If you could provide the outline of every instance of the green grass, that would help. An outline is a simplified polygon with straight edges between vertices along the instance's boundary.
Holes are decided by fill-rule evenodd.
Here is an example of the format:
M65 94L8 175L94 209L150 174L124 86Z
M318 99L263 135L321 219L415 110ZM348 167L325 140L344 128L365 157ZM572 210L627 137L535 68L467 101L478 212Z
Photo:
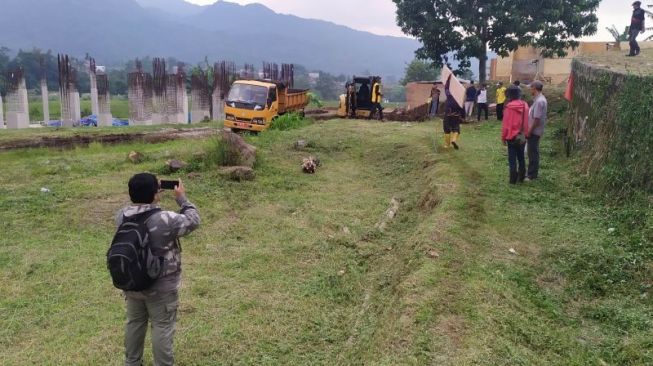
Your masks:
M259 149L255 182L235 183L223 180L211 165L193 164L200 174L186 179L190 199L200 207L203 227L184 241L184 280L175 348L179 364L254 365L623 365L652 363L650 282L625 265L636 251L616 244L627 235L607 233L620 210L611 209L583 190L571 161L562 160L553 137L562 120L554 118L543 145L542 179L534 184L508 187L505 150L500 144L498 122L463 126L460 152L441 150L441 123L405 124L336 120L287 131L269 131L246 138ZM0 343L5 364L120 364L122 352L123 300L112 286L104 263L106 250L113 234L113 213L127 202L126 183L130 175L142 171L162 172L166 159L179 158L191 161L212 148L212 139L155 144L99 145L65 151L35 149L0 153L4 173L0 178ZM383 232L375 228L394 197L402 201L397 216ZM303 157L318 156L323 164L314 176L302 174L300 166ZM142 151L147 159L139 166L125 160L130 150ZM292 144L300 138L309 141L307 152L294 151ZM426 254L433 249L440 254L436 260ZM641 228L642 245L651 245ZM651 258L637 257L649 268ZM164 207L175 207L167 196ZM151 365L149 345L145 356Z

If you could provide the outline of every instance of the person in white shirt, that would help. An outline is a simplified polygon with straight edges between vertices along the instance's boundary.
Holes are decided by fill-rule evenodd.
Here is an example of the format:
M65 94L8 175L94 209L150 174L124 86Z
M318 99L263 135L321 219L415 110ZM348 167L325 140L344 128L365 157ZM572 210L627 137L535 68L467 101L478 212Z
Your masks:
M489 112L487 94L487 84L482 84L480 89L478 90L477 97L477 120L480 122L482 110L485 112L485 119L487 122Z

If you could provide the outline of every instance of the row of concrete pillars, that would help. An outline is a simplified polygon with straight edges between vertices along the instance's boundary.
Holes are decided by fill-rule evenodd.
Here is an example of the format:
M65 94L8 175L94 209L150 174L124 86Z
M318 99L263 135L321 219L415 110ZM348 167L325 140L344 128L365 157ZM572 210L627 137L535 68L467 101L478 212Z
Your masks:
M207 120L224 120L224 101L235 72L235 66L229 63L216 64L215 86L210 87L205 74L191 76L190 108L189 112L189 96L186 89L184 70L181 65L174 68L171 74L166 73L165 62L160 59L155 59L154 76L143 72L139 62L136 71L129 74L128 100L129 104L129 125L178 124L195 123ZM80 95L77 88L77 75L67 55L58 55L59 75L59 92L61 107L61 127L74 127L80 125L81 115ZM30 127L28 94L22 69L9 74L6 101L6 127L13 129L26 128ZM91 58L87 64L90 82L91 113L96 116L98 126L111 126L114 120L111 111L111 102L108 79L105 68L95 65L95 60ZM40 85L43 109L43 121L47 126L50 121L49 94L44 72ZM5 115L0 95L0 128L5 127Z

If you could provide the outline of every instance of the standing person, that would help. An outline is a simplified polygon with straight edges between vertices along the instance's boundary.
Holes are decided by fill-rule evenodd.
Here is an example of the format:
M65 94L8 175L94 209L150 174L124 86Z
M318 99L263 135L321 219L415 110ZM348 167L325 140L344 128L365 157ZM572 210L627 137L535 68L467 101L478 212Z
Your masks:
M477 90L474 85L474 81L472 79L469 86L466 91L466 95L465 106L466 117L471 117L473 112L474 105L476 101L477 97Z
M347 114L349 118L356 118L357 98L355 83L348 83L347 86Z
M485 119L487 122L488 118L489 112L487 96L487 84L482 84L478 91L477 98L477 121L480 123L482 110L485 112Z
M540 146L540 140L543 135L547 121L548 103L546 97L542 94L543 88L543 84L539 81L534 81L530 86L530 90L533 97L533 103L530 109L529 116L529 128L527 134L527 150L529 162L528 166L527 179L529 181L537 179L539 175L540 153L539 144Z
M520 93L519 97L522 98L523 94L522 96L521 83L519 80L517 80L513 82L513 86L514 84L519 90L519 95Z
M499 82L497 86L496 95L496 101L497 105L496 107L497 119L500 121L504 120L503 119L504 105L506 101L506 88L503 84L503 82Z
M149 319L151 323L153 359L156 366L174 365L173 342L176 325L176 318L178 303L178 293L181 283L181 249L179 238L188 234L199 226L200 218L198 210L186 197L186 191L181 180L174 189L175 200L180 207L180 213L161 210L159 204L161 197L160 183L156 176L146 173L133 175L128 184L130 197L133 204L122 209L118 213L116 220L118 227L126 220L144 223L147 227L149 234L149 244L153 255L161 260L158 276L150 287L143 291L137 292L125 291L127 323L125 329L125 366L140 366L143 362L144 343Z
M430 98L431 102L430 109L430 115L432 118L436 117L436 116L438 112L440 100L440 91L438 87L434 85L431 91L431 95Z
M465 120L466 111L461 107L450 92L450 82L452 75L450 75L445 85L446 104L445 111L445 115L443 121L443 126L445 143L444 148L448 148L452 146L457 150L459 149L458 140L460 133L460 123Z
M509 183L514 184L525 181L526 169L524 151L524 146L526 143L526 133L529 127L528 121L529 107L527 103L520 99L520 91L517 86L511 85L506 92L508 101L506 105L505 114L502 125L502 143L508 147L509 179Z
M631 5L634 9L631 20L631 24L629 30L629 35L630 53L626 56L636 56L640 54L640 48L637 42L636 38L640 33L644 33L645 29L645 11L641 7L641 1L636 1Z
M379 121L383 121L384 117L383 116L383 108L381 104L383 95L382 90L381 77L376 77L373 84L372 91L372 107L370 113L369 119L371 119L375 112L378 111L379 115Z

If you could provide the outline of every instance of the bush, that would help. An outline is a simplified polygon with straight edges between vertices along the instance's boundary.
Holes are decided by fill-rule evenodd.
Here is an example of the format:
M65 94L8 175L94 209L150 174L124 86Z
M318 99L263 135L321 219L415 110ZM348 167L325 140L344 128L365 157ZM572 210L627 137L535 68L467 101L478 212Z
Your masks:
M308 95L309 103L309 105L313 106L317 108L321 108L323 107L323 103L318 97L316 94L310 92L306 95Z
M231 153L227 145L223 140L222 136L217 136L212 139L207 149L207 155L204 161L207 166L231 166L238 165L240 160L239 156Z
M276 118L271 124L270 129L275 130L285 131L300 128L305 126L309 124L307 120L299 114L295 112L282 115Z

